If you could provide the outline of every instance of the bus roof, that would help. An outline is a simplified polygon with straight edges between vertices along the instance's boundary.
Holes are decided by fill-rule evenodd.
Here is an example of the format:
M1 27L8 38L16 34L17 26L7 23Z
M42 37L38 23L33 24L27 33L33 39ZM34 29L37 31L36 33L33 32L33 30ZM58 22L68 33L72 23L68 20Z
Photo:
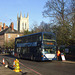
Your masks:
M56 35L54 33L50 32L37 32L39 33L35 33L31 34L18 37L16 37L16 39L21 38L27 36L38 34L42 34L46 33Z

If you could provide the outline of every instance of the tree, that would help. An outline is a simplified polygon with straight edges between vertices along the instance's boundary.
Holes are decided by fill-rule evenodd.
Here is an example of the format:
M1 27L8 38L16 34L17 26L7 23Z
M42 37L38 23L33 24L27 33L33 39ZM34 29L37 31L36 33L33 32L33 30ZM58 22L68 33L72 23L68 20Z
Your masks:
M37 28L40 29L41 33L43 30L43 32L47 31L45 32L50 32L51 30L51 24L48 24L43 21L39 24L41 25Z
M75 41L75 0L71 0L71 6L70 11L71 9L70 13L71 15L71 19L72 29L72 39L74 39Z
M42 21L39 26L37 24L33 24L34 26L34 28L32 30L33 33L42 32L46 32L44 31L49 32L51 31L51 24L48 24L43 21Z
M51 17L55 19L57 19L58 22L62 22L60 23L63 24L65 19L65 16L67 12L66 11L66 7L65 9L66 5L66 1L64 0L48 0L45 5L45 9L46 8L43 12L43 15L46 17Z
M57 37L57 41L58 45L63 45L61 44L66 45L70 44L69 43L69 41L71 33L71 24L69 20L68 14L69 12L68 13L69 9L67 8L71 5L66 5L69 3L68 0L48 0L45 5L45 9L46 8L43 12L43 16L52 18L54 21L56 20L56 23L54 23L54 27L53 25L52 28L53 32L55 32Z
M58 45L70 45L69 41L71 33L71 26L66 24L65 23L65 27L63 26L58 26L57 31L57 41Z
M4 48L10 48L14 49L15 47L15 40L10 40L9 42L5 42L4 46L6 47Z
M24 31L24 35L27 35L33 33L31 32L27 30L28 31Z
M75 45L75 0L69 0L72 2L70 4L68 16L70 21L71 27L72 25L71 32L71 37L69 41L69 42L71 45Z
M34 20L33 27L31 27L31 31L32 33L36 33L39 32L38 27L38 23L35 21Z

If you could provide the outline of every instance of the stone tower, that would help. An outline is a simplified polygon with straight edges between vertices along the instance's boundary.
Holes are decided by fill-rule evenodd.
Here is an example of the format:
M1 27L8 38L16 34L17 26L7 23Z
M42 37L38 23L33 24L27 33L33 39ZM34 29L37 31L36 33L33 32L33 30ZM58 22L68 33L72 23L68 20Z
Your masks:
M28 13L26 18L24 13L24 17L22 17L22 13L20 13L20 18L17 13L17 30L20 32L24 32L22 31L28 30L29 32L29 17Z

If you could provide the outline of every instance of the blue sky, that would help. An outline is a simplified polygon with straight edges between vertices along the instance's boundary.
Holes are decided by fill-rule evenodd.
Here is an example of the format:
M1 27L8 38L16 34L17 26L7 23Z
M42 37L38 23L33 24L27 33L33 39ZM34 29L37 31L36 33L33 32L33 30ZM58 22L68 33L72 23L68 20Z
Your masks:
M32 27L34 22L37 22L39 25L41 21L45 21L47 24L49 21L49 19L48 18L44 18L42 14L42 13L44 9L43 10L46 1L48 0L0 0L0 22L5 23L7 23L5 24L9 26L11 22L14 22L14 26L16 30L17 24L17 14L18 12L19 16L21 11L23 17L25 13L25 15L26 17L28 12L29 14L29 27L31 28Z

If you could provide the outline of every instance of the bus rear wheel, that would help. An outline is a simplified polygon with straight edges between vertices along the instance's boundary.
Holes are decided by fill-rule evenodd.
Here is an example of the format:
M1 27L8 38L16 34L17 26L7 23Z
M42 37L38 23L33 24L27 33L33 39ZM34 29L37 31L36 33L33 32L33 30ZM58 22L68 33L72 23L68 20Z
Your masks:
M20 54L18 54L17 58L20 59Z

